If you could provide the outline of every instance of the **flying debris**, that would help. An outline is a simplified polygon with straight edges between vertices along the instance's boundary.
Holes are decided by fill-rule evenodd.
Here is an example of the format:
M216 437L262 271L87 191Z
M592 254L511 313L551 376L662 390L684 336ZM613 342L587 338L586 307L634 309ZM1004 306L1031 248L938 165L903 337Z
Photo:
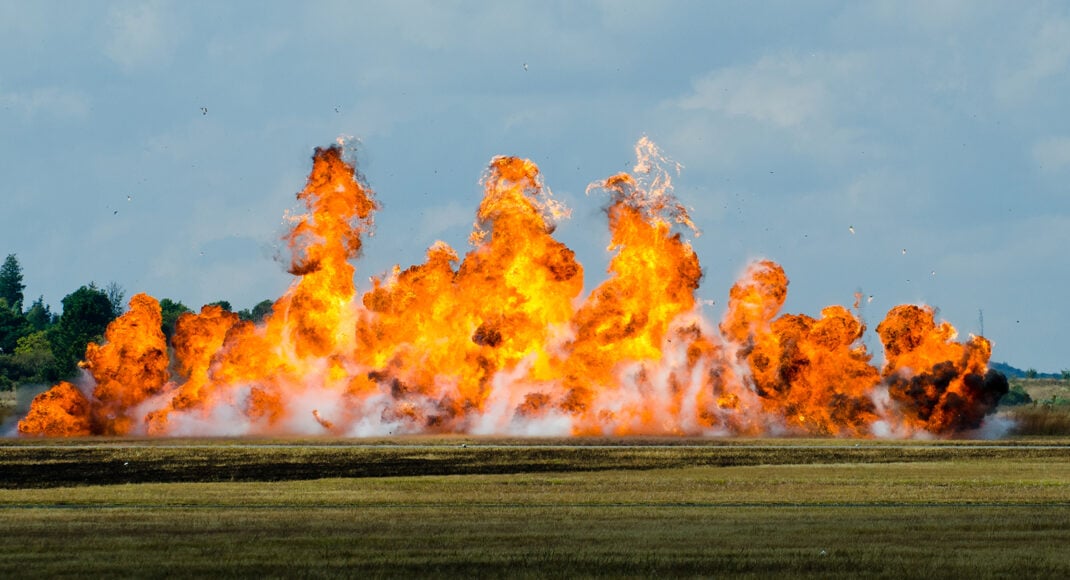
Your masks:
M573 250L553 236L569 210L552 197L535 162L517 157L494 157L487 167L467 253L437 241L427 250L425 262L372 278L366 288L357 288L355 264L380 204L339 145L315 150L307 183L296 196L302 210L287 217L288 268L295 280L258 324L211 304L178 317L170 337L163 335L160 303L144 293L133 296L128 310L110 324L101 343L89 343L82 366L90 379L80 386L64 382L37 396L17 427L20 434L53 436L132 435L166 436L320 434L357 436L426 433L577 435L676 435L949 436L979 427L1007 390L1006 378L987 369L992 343L976 335L961 343L954 328L927 306L895 306L876 329L884 350L884 366L876 367L863 339L867 327L856 310L832 304L815 315L783 313L789 282L783 267L769 259L753 262L730 289L722 319L706 319L697 294L704 270L688 238L699 233L687 209L674 195L672 179L679 169L645 137L636 146L636 166L596 183L590 190L603 196L610 242L608 277L584 295L584 271Z
M202 106L201 108L200 106L200 110L202 113L202 115L207 115L208 110L207 108Z
M906 255L907 253L907 249L905 248L904 247L901 251L902 255Z
M525 61L525 63L523 63L523 70L526 71L528 70L528 65Z
M853 226L849 226L849 231L851 235L855 234L855 230Z

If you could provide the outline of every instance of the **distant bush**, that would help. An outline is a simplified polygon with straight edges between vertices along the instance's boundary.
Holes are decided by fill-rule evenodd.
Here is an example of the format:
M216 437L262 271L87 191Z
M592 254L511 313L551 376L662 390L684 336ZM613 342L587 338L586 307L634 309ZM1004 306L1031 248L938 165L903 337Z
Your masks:
M1020 384L1015 384L1010 389L1001 399L999 403L1000 405L1011 406L1017 406L1027 404L1034 401Z

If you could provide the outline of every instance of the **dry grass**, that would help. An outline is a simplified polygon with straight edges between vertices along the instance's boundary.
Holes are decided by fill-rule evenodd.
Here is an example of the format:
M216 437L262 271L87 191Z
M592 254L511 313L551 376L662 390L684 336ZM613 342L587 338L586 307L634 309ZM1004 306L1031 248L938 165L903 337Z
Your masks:
M1070 405L1039 405L1026 405L1012 409L1008 414L1016 423L1015 432L1022 435L1035 436L1070 436Z

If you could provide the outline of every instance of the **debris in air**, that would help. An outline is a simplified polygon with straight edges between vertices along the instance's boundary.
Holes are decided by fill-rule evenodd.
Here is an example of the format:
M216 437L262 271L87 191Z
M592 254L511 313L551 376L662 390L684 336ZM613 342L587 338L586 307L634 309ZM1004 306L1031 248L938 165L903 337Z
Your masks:
M526 72L528 69L528 65L527 63L523 63L523 68Z
M849 231L852 235L855 234L855 229L852 227L854 226L849 226Z
M901 251L902 255L906 255L907 253L907 251L904 247Z
M207 113L207 108L202 106L200 109L202 113L202 115L206 115Z

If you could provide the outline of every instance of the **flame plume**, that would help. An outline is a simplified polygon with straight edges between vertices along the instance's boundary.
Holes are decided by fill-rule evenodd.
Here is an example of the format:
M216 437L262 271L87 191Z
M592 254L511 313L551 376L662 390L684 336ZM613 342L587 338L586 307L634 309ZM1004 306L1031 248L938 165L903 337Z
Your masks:
M248 323L214 305L179 317L170 346L162 333L159 303L142 293L132 298L129 310L109 326L103 345L89 344L83 365L88 375L81 387L65 382L38 396L17 428L22 436L322 434L358 436L406 433L728 435L799 434L841 436L952 434L978 428L1008 388L1005 377L986 369L992 343L981 336L957 343L955 330L926 306L899 305L876 327L887 358L882 370L874 366L863 342L866 325L846 306L828 306L817 317L781 313L789 281L780 265L765 259L754 263L731 289L725 315L716 325L705 317L695 295L704 272L684 233L699 234L686 208L673 196L672 170L679 171L645 136L636 146L638 162L632 172L615 175L588 188L606 192L611 257L606 279L583 299L583 269L572 250L552 237L557 224L569 211L555 201L533 162L515 157L493 158L482 180L484 193L464 257L442 241L429 247L425 263L372 279L369 290L357 292L354 264L378 206L373 193L338 146L315 150L309 182L297 196L304 208L286 236L294 282L261 324Z

